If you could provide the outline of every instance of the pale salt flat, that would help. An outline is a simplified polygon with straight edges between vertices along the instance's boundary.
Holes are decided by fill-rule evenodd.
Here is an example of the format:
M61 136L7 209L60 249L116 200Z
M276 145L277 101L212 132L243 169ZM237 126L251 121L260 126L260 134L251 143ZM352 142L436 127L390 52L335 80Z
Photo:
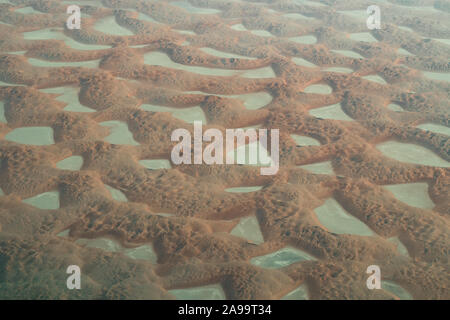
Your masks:
M97 248L109 252L120 252L132 259L139 260L144 260L154 264L157 262L157 256L153 249L151 245L146 244L133 248L125 248L120 245L117 241L111 239L105 238L93 238L95 239L80 238L75 241L77 244L91 248Z
M355 120L350 117L343 111L340 103L332 105L322 107L309 110L309 114L315 117L325 119L329 119L347 121L353 121Z
M262 189L262 186L247 186L245 187L234 187L225 189L226 192L237 193L246 193L258 191Z
M232 25L230 28L237 31L248 31L248 30L244 25L240 24L234 24L236 25Z
M408 2L410 1L406 1L406 4L407 5L401 6L402 8L403 9L407 11L413 11L412 15L413 14L423 14L421 13L430 14L436 14L443 13L443 11L437 9L432 6L428 5L420 6L414 6L408 5ZM403 2L404 4L405 2L403 1L401 1L400 4ZM413 1L409 3L413 3L416 1Z
M387 240L395 244L397 247L398 252L403 255L409 257L409 254L407 249L404 245L399 239L398 237L394 237L387 239Z
M231 95L212 94L199 91L187 91L186 94L196 94L211 95L241 100L246 108L246 109L253 110L259 109L269 104L274 98L268 93L264 91L245 94Z
M121 251L121 246L115 241L110 239L104 238L89 239L85 238L80 238L75 241L77 244L91 248L96 248L101 249L108 252L117 252Z
M387 83L383 78L378 75L369 75L361 77L366 80L367 80L381 84L387 84Z
M370 43L374 42L378 42L379 41L375 38L374 38L372 34L368 32L363 32L361 33L354 33L350 34L349 38L352 40L359 41L367 42Z
M391 281L381 280L381 285L382 289L387 291L393 294L401 300L412 300L413 298L411 294L399 285Z
M306 284L303 284L280 299L283 300L309 300L308 295L308 291L307 286Z
M313 17L309 17L305 15L298 13L286 13L288 14L283 14L282 17L285 18L296 20L299 20L305 22L305 20L312 20L316 19Z
M373 236L374 234L372 230L365 224L361 221L355 217L346 212L344 208L333 198L328 198L323 205L314 209L320 223L331 232L339 234L352 234L364 236Z
M274 37L274 35L269 32L265 30L251 30L251 33L258 36L265 37Z
M202 108L198 106L183 108L175 108L171 107L159 106L147 104L140 105L143 110L154 112L170 112L173 117L184 121L188 123L194 123L194 121L200 121L204 124L206 124L207 120Z
M9 83L1 81L0 82L0 86L25 86L22 84L17 84Z
M315 6L326 6L325 4L318 2L314 1L302 0L293 0L294 3L302 5Z
M20 9L15 9L14 12L18 13L27 14L25 15L32 14L42 14L44 13L37 10L30 6L26 6L28 7L18 8Z
M93 25L94 30L107 34L111 35L124 36L129 36L133 35L133 32L119 25L116 21L115 17L113 16L110 16L103 18L95 22L94 27Z
M302 91L306 93L323 94L331 94L333 90L332 89L330 86L323 84L314 84L307 87Z
M69 157L64 159L56 163L56 167L60 169L67 170L75 171L80 170L83 164L83 158L80 156L71 156Z
M170 161L166 159L150 159L146 160L139 160L139 164L140 164L146 168L149 169L153 170L162 169L170 169L171 167Z
M28 63L36 67L75 67L94 68L98 68L100 60L81 61L75 62L71 62L51 61L43 60L32 58L28 58Z
M263 107L269 104L273 99L273 98L269 93L265 92L258 92L254 93L245 94L237 95L228 95L230 96L222 95L225 97L234 98L243 101L245 107L249 110L255 110Z
M9 54L19 55L23 55L28 51L15 51L11 52L6 52Z
M105 184L105 186L108 190L109 191L112 198L117 201L122 202L127 202L128 200L124 193L121 191L110 186Z
M180 30L174 29L175 32L186 35L191 35L195 36L196 34L195 32L188 30Z
M411 206L426 209L432 209L435 205L429 196L428 189L428 184L423 182L422 183L408 183L404 184L386 185L382 187L391 192L397 199Z
M68 237L70 233L70 229L65 229L67 230L64 230L57 234L57 236L61 237L66 238Z
M156 215L166 217L170 217L176 215L172 213L163 213L159 212L157 213L153 213Z
M397 26L399 29L413 33L415 32L412 28L405 26Z
M442 43L450 46L450 39L437 39L435 38L433 39Z
M429 72L423 72L424 76L429 79L431 80L435 80L440 81L450 82L450 73L446 72L447 73Z
M331 51L344 56L356 59L364 59L364 57L358 53L354 51L348 50L331 50Z
M335 174L332 166L331 161L324 161L326 162L322 162L305 165L297 166L300 168L308 171L315 174L322 174L333 175Z
M355 19L360 20L366 20L368 16L366 10L344 10L340 11L337 11L337 12Z
M75 87L57 87L55 88L41 89L42 92L47 93L58 94L60 95L54 99L60 101L67 103L64 109L65 111L74 112L96 112L96 110L85 106L80 103L79 98L79 89Z
M394 104L392 103L388 105L387 108L392 111L399 112L403 112L405 111L402 107L397 104Z
M306 35L304 36L291 37L287 40L294 42L302 44L313 44L317 43L317 39L315 36L311 35Z
M246 78L260 79L261 78L275 78L276 76L271 66L266 66L268 67L255 68L257 69L244 70L244 72L240 74L241 77Z
M269 153L265 147L257 141L253 141L244 145L241 145L226 154L227 163L231 163L231 160L234 159L234 163L238 164L260 166L269 166L273 164L273 161Z
M295 134L290 134L291 138L296 142L296 145L301 146L319 146L320 144L320 142L316 139L307 136L303 136Z
M67 36L63 33L63 29L55 28L45 28L43 29L27 32L25 32L22 34L25 40L50 40L48 39L63 40L66 44L66 45L74 49L79 50L97 50L108 49L112 47L106 45L88 44L82 43L75 40Z
M124 254L129 257L133 259L139 260L143 260L148 261L154 264L158 263L157 262L157 256L153 249L154 248L150 245L142 245L135 248L129 248L123 249Z
M111 121L107 121L99 123L101 126L105 126L110 128L110 133L104 140L112 144L125 145L133 145L135 146L140 144L135 141L133 136L131 132L129 131L127 123L120 121L113 120Z
M139 12L137 18L138 20L142 20L143 21L155 23L159 24L159 22L155 20L155 19L148 15L144 13Z
M450 167L450 162L443 159L430 150L422 146L410 143L405 143L394 141L388 141L377 145L376 144L376 148L387 157L394 159L398 161L408 163L421 165L441 167Z
M14 129L7 134L4 138L6 140L22 144L39 145L50 145L55 143L53 135L53 129L50 127L22 127Z
M60 205L59 202L59 192L57 191L52 191L48 192L45 192L29 198L22 200L23 202L43 210L54 210L58 209Z
M87 5L97 7L103 7L101 0L64 0L63 3L68 4L78 5L81 6L85 6Z
M431 131L432 132L446 135L450 136L450 128L445 126L431 123L426 123L424 124L418 125L417 128L427 131Z
M174 296L178 300L225 300L225 294L221 285L219 284L215 284L213 285L201 286L197 287L182 289L176 289L168 290L168 292Z
M311 260L316 260L307 253L301 250L291 247L286 247L266 255L255 257L250 260L251 264L259 267L271 269L275 269L282 268L297 262Z
M231 230L230 234L239 237L247 239L250 242L256 244L260 244L264 242L264 239L262 234L260 228L257 218L254 216L245 217L241 218L239 223Z
M212 48L206 47L205 47L198 49L208 54L219 57L226 58L236 58L243 59L254 60L257 58L245 56L237 54L231 53L226 52L217 50Z
M313 67L317 67L316 65L302 58L294 57L290 59L296 64L301 66L313 68Z
M415 55L406 50L402 48L399 48L397 51L398 54L408 56L412 56Z
M195 66L185 65L172 61L168 55L162 52L153 51L148 53L144 54L144 63L148 65L161 66L185 71L204 75L217 76L226 76L239 75L245 78L271 78L276 76L273 70L270 66L255 69L247 70L236 70L228 69L212 68L199 66Z
M348 74L353 72L353 69L344 67L331 67L323 69L323 71L329 72L344 73Z
M220 10L210 8L196 7L187 1L173 1L168 4L173 5L184 9L190 13L195 14L217 14L221 12Z
M0 101L0 122L5 123L7 123L6 116L5 118L4 102L2 101Z

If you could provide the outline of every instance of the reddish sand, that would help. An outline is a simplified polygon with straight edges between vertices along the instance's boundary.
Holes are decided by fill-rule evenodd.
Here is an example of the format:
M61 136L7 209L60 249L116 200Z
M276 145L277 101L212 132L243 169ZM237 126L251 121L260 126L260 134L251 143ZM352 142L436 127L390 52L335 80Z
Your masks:
M139 0L104 0L101 8L85 6L82 11L90 15L82 20L82 30L64 30L67 36L84 43L111 45L111 49L82 51L70 48L61 40L24 40L21 33L47 28L62 28L67 17L62 1L13 0L0 6L0 78L11 86L0 86L7 123L0 123L0 187L5 195L0 197L0 298L51 299L174 299L168 290L221 283L228 299L279 299L305 282L311 299L392 299L392 295L383 290L367 290L367 265L380 265L383 279L392 280L410 292L415 299L449 299L449 255L450 169L409 164L385 157L374 145L389 140L420 144L450 162L450 137L414 128L422 122L450 126L449 82L425 79L421 71L450 72L448 45L424 38L450 38L449 9L442 1L417 1L424 6L436 5L439 18L423 16L410 23L411 16L398 6L383 12L383 29L370 32L379 42L359 42L348 39L348 33L368 32L366 25L334 10L364 10L365 1L345 1L333 7L301 5L282 0L263 5L244 1L235 2L191 0L194 5L222 10L216 15L196 15L164 2L153 3ZM143 159L170 159L172 130L182 127L192 131L193 126L173 117L170 113L155 113L142 110L140 104L153 104L180 108L200 105L208 120L207 126L224 130L262 124L263 128L280 128L280 170L275 176L260 176L258 167L244 166L180 165L171 169L149 170L137 163ZM322 226L313 211L332 196L351 214L369 226L378 235L374 237L332 233ZM277 78L255 78L207 76L143 63L144 53L157 50L167 53L173 61L184 65L243 70L272 66ZM120 253L112 253L75 244L78 238L112 237L128 248L151 242L158 257L157 264L132 259ZM380 185L426 181L435 207L431 210L412 207L398 200ZM250 258L267 254L287 246L302 249L317 259L299 262L281 269L265 269L251 265ZM3 139L14 127L48 126L54 129L55 144L46 146L23 145ZM79 87L79 102L97 112L81 113L64 111L65 103L39 89L61 86ZM229 234L240 218L256 214L265 241L259 246ZM113 145L103 141L110 131L98 123L111 120L125 121L139 146ZM262 91L270 93L274 99L261 110L247 110L240 100L209 95L235 95ZM60 191L60 209L43 211L20 201L51 190ZM98 18L114 15L118 24L134 32L132 36L111 36L92 29ZM342 110L355 121L319 119L308 114L308 110L341 102ZM100 68L66 67L37 67L28 63L27 58L69 62L101 59ZM83 278L83 289L70 291L66 287L66 267L79 264ZM335 175L315 175L296 166L331 160ZM59 170L55 163L73 155L82 155L84 162L81 171ZM257 59L219 58L199 50L204 46ZM298 147L289 134L305 135L319 140L322 145ZM250 29L265 29L277 37L263 37L229 28L240 22ZM334 90L329 96L302 92L308 85L327 84ZM309 45L287 41L287 37L315 34L319 42ZM224 192L225 188L264 185L261 191L241 194ZM129 202L113 201L104 184L124 192ZM281 17L286 13L300 13L317 19L305 23ZM400 255L390 238L397 236L406 247L411 258ZM29 4L45 14L20 14L12 10ZM356 59L334 53L331 49L356 51L366 59ZM350 67L355 73L322 72L320 67ZM302 67L291 61L292 57L304 58L319 67ZM384 85L361 78L376 73L388 82ZM148 14L162 24L138 20L136 11ZM405 112L393 112L386 107L393 102L403 107ZM396 51L401 46L415 56L401 56ZM173 29L193 30L197 35L180 34ZM412 33L398 28L394 23L414 28ZM65 238L56 235L69 228L70 235ZM157 212L169 212L174 216L158 216ZM184 93L188 91L203 91L205 95ZM26 50L24 55L6 53Z

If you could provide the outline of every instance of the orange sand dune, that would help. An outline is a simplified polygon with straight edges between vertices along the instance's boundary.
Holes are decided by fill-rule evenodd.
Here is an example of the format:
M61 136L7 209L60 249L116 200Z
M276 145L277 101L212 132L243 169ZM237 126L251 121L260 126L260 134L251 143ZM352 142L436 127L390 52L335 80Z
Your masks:
M83 14L81 30L69 30L65 26L67 0L11 0L0 4L0 99L5 121L0 121L0 299L174 299L173 290L220 283L227 299L279 299L306 283L309 299L398 299L386 290L367 290L367 266L380 265L383 279L397 283L416 299L449 299L448 259L450 240L450 166L404 162L384 154L380 146L393 141L423 147L447 164L450 160L450 140L448 134L418 128L429 123L448 129L450 125L450 83L426 77L428 72L444 75L450 73L450 46L435 39L450 39L450 9L444 1L422 0L423 11L399 5L404 1L390 0L379 4L382 11L382 29L369 31L364 19L344 13L351 10L365 11L366 1L262 1L188 0L192 7L218 10L214 13L194 13L169 1L119 0L77 1ZM251 126L280 130L280 171L274 176L260 176L258 167L241 165L183 165L153 170L142 165L141 160L170 159L172 131L180 127L193 131L193 125L176 116L177 111L198 106L204 114L207 128L240 128ZM372 236L334 232L316 213L331 198L373 232ZM158 258L153 262L82 245L79 239L109 238L128 249L150 244ZM271 269L255 265L251 260L289 246L307 252L313 259ZM382 186L424 182L434 207L421 208L410 205ZM11 138L23 128L50 127L54 142L43 146L21 143ZM264 241L256 243L231 232L245 216L256 218ZM82 290L66 290L66 267L77 264L82 269ZM129 129L131 143L118 144L111 140L112 121L119 121ZM60 199L56 208L37 206L27 199L56 190ZM109 34L98 29L98 23L110 17L129 34ZM59 162L72 156L82 156L82 166L76 169L61 168ZM244 99L250 94L269 95L273 98L257 108ZM243 186L263 186L259 191L233 194L224 189ZM370 32L376 42L352 40L351 34ZM292 134L316 139L316 144L298 145ZM305 44L289 38L314 35L318 42ZM310 165L325 163L330 172L311 171ZM128 201L117 201L108 188L119 190ZM391 240L395 236L408 252L403 255ZM71 103L92 110L88 112L70 111ZM309 90L320 84L331 91L327 94ZM144 110L144 105L165 107L164 112ZM39 29L59 36L39 39ZM76 103L60 96L73 91ZM347 56L340 50L351 51L362 58ZM409 51L410 55L398 53L399 48ZM267 37L251 30L265 30ZM19 9L33 7L31 14ZM375 74L385 82L374 81ZM391 109L393 103L403 112ZM346 68L347 72L327 68Z

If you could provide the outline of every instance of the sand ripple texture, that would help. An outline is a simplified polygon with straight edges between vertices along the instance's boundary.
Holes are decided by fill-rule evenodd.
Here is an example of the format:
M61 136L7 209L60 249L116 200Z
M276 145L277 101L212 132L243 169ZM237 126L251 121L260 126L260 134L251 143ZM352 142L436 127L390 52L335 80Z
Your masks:
M298 0L249 1L193 0L186 2L129 0L75 1L41 0L7 0L0 2L0 299L174 299L173 290L220 284L227 299L280 299L300 286L306 287L309 299L398 299L388 290L367 290L367 266L380 265L383 280L393 281L417 299L449 299L450 140L447 134L418 128L421 124L434 124L448 130L450 116L448 75L450 71L450 7L447 0L408 1L409 7L400 0L376 1L382 11L382 29L370 31L366 25L366 1ZM239 128L251 126L280 129L280 171L274 176L260 176L258 167L242 165L166 165L150 169L142 165L142 160L170 160L172 130L180 127L193 131L193 124L172 110L199 107L207 122L203 128ZM318 215L330 201L371 230L370 235L335 232ZM383 186L426 182L430 205L419 207L407 203ZM253 264L251 259L267 255L287 247L302 250L309 258L276 268ZM262 235L255 244L243 231L231 232L245 217L256 217ZM66 8L71 3L82 7L81 30L66 30ZM82 272L82 290L66 290L67 266L79 265ZM95 248L85 243L102 237L116 244L111 250ZM242 97L258 93L272 97L256 107ZM300 166L328 162L327 175L309 171ZM153 249L155 258L129 253L142 246ZM297 145L291 134L315 139L314 145ZM322 117L314 109L334 105L341 109ZM262 186L251 193L227 192L227 188ZM410 161L401 158L417 146L423 152ZM166 107L169 112L144 111L143 104ZM441 162L421 163L430 154ZM402 243L406 250L399 250L392 237ZM326 93L312 90L326 86Z

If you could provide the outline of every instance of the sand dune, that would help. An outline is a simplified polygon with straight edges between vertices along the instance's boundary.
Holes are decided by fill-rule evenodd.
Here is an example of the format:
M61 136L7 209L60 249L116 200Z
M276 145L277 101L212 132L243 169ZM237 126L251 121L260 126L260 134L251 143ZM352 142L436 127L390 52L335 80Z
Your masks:
M377 1L382 11L382 29L369 31L366 26L365 1L323 1L277 0L260 2L211 0L167 1L122 0L84 1L8 1L0 3L0 299L282 299L449 299L448 256L450 241L450 138L449 63L450 13L441 1L418 1L425 7L406 7L399 0ZM253 127L280 129L280 169L275 176L261 176L256 165L174 165L170 161L172 131L181 127L193 132L193 120L202 120L204 127L219 129ZM65 290L67 265L79 265L83 273L82 290ZM374 263L382 269L383 290L367 290L365 269ZM64 29L68 3L82 6L81 30ZM413 185L420 199L413 198L404 187Z

